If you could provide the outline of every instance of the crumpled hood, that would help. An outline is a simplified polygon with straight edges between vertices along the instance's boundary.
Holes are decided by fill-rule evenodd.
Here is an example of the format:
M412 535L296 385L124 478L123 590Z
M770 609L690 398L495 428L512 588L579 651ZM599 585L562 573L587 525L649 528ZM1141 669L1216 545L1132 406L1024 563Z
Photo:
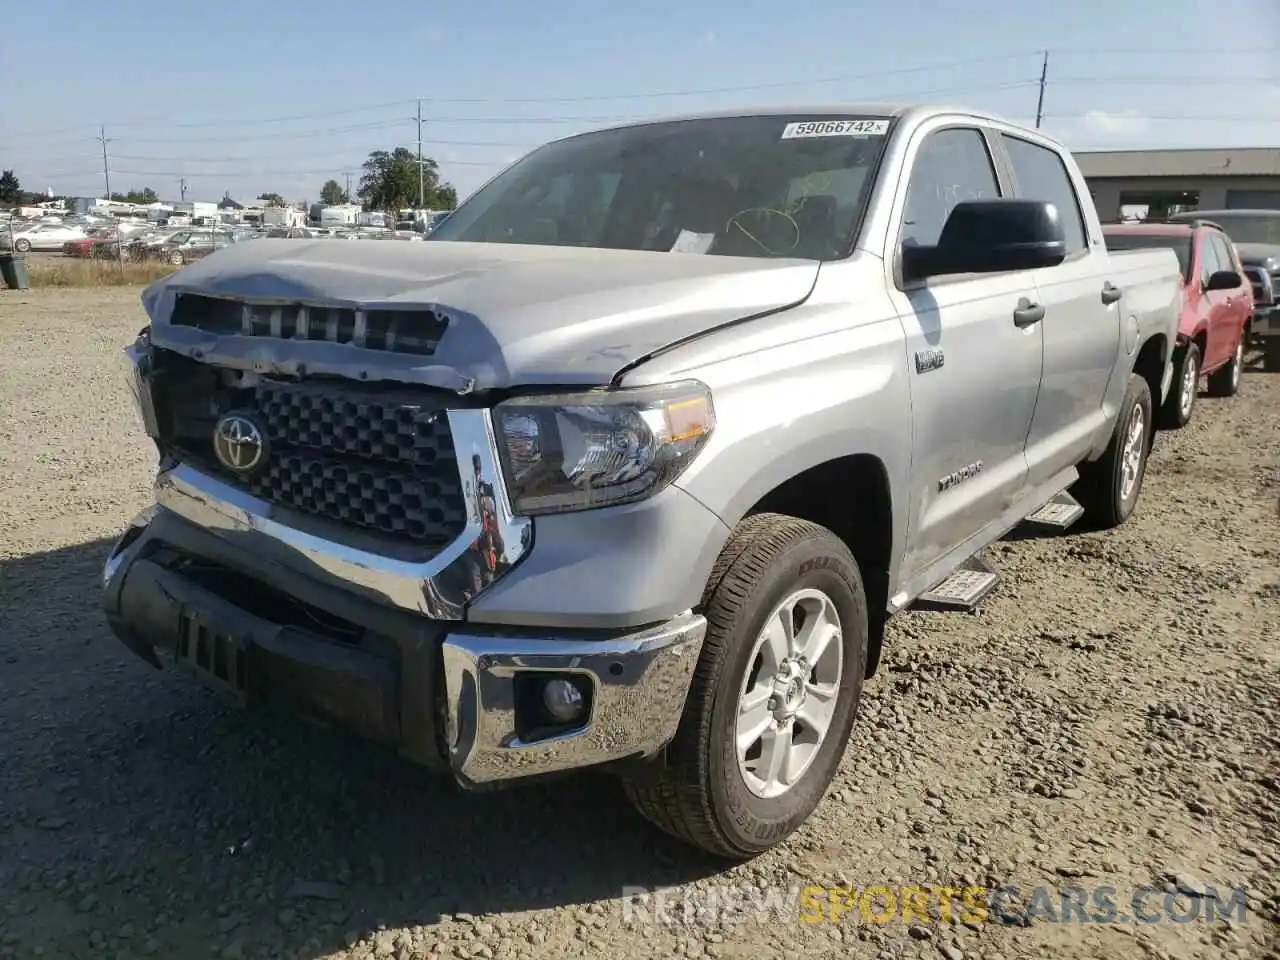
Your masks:
M142 295L156 345L188 353L198 349L207 361L263 371L294 373L304 358L306 371L367 379L388 379L465 391L539 384L607 384L621 368L667 345L743 318L797 304L809 295L819 271L818 261L734 257L509 244L373 241L353 242L257 239L225 248L147 288ZM318 302L341 308L410 304L440 311L450 321L433 356L427 357L382 352L344 344L219 334L168 324L179 292L214 294L250 300Z
M1248 266L1265 266L1269 269L1280 264L1280 244L1258 243L1236 243L1235 246L1242 264Z

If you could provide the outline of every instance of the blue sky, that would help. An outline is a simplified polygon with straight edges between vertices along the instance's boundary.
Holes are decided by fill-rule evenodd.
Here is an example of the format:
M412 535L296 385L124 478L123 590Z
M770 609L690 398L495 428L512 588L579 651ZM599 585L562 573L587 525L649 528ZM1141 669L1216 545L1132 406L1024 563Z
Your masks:
M415 98L423 98L425 150L464 196L508 162L542 141L625 118L740 105L886 99L960 103L1031 123L1035 114L1042 49L1050 51L1044 127L1077 149L1159 146L1280 146L1280 5L1274 0L1073 0L1066 2L923 0L737 0L733 3L471 0L460 4L379 0L356 2L277 0L161 3L157 0L43 0L7 5L0 43L0 168L13 168L27 189L100 196L103 186L99 124L106 125L113 191L148 186L174 199L185 176L189 199L249 198L270 190L292 199L314 199L325 178L356 180L369 150L416 146Z

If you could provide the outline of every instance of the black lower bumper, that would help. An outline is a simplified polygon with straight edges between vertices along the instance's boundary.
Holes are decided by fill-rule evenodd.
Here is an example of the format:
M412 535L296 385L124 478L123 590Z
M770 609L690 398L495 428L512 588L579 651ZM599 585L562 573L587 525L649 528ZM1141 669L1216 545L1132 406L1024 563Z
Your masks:
M252 538L227 539L158 506L138 516L112 550L103 569L104 608L114 633L132 650L157 668L170 661L243 701L272 700L391 746L415 762L449 771L458 783L470 787L654 756L675 734L706 630L706 618L691 611L634 631L586 636L582 631L480 630L461 622L442 623L368 598L274 561L268 551L251 549ZM544 705L546 684L570 682L580 692L580 710L571 717L552 718Z
M104 577L104 606L111 629L129 648L156 667L166 662L193 672L202 682L247 703L269 700L397 749L417 762L440 767L444 761L435 678L440 677L440 630L434 623L386 609L352 595L321 588L289 571L259 562L204 530L163 511L120 542Z

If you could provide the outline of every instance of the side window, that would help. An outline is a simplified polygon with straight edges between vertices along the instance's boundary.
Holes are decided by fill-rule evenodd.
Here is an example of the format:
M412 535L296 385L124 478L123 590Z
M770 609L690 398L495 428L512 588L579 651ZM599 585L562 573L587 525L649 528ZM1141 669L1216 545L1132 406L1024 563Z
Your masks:
M1213 242L1213 237L1206 233L1201 236L1200 251L1200 274L1202 286L1207 283L1211 275L1218 270L1225 269L1220 263L1219 252Z
M1239 266L1231 248L1223 236L1219 234L1211 234L1211 239L1216 250L1220 270L1239 271Z
M998 198L1000 194L994 166L982 136L977 129L955 128L937 131L927 137L917 152L908 184L901 239L904 245L931 246L937 243L946 219L957 204L963 201Z
M1085 224L1076 192L1065 165L1057 151L1002 133L1002 141L1007 151L1018 185L1018 193L1021 198L1055 203L1063 225L1068 256L1085 249L1087 245Z

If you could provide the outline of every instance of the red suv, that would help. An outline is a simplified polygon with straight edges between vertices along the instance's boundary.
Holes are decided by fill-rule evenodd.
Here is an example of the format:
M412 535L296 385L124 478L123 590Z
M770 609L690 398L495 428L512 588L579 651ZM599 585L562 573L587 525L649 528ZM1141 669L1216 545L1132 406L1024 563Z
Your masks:
M1211 396L1226 397L1236 394L1240 381L1246 330L1253 311L1252 289L1238 259L1234 245L1220 227L1208 220L1175 222L1141 222L1106 224L1103 229L1106 245L1112 250L1172 248L1179 259L1183 278L1183 301L1175 360L1174 384L1158 418L1164 429L1184 426L1190 419L1201 374L1208 374L1208 391Z

